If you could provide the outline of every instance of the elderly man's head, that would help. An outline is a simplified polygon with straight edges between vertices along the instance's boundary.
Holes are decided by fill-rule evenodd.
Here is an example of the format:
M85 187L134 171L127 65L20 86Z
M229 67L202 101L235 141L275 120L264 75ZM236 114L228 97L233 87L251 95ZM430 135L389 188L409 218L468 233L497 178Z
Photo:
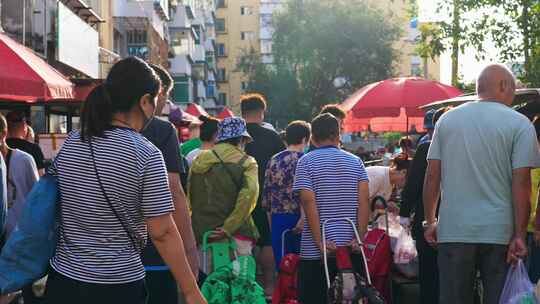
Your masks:
M503 103L507 105L511 105L514 99L516 86L515 78L511 71L506 66L498 64L493 64L485 67L481 72L477 80L477 94L481 100L490 100Z

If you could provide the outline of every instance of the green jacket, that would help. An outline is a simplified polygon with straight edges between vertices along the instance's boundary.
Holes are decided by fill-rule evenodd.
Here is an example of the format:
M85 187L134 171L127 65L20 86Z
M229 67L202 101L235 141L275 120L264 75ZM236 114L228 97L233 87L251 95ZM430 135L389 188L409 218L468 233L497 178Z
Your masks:
M205 232L222 227L230 237L237 234L256 239L260 237L251 215L256 205L259 191L258 176L258 168L255 160L233 145L222 143L209 150L203 151L195 160L192 165L188 181L188 198L192 215L192 224L197 243L202 244L202 237ZM214 152L218 154L225 164L224 166L214 153Z

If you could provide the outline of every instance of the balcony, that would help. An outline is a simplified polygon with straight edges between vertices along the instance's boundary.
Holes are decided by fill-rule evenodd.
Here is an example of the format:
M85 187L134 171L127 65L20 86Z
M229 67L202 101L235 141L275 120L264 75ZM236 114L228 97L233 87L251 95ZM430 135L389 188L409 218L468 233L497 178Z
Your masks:
M165 39L164 24L169 19L168 10L168 0L141 0L137 1L121 0L112 1L113 5L113 16L115 20L126 19L128 23L134 16L137 19L144 19L149 21L149 23L162 39ZM167 8L167 12L166 14L162 11L164 6L165 4Z
M184 75L191 76L192 74L192 63L188 56L174 56L176 57L170 59L170 61L171 65L170 70L173 75Z
M194 55L193 53L193 58L194 62L199 63L205 63L206 61L206 53L205 46L201 45L196 45L195 48Z
M170 26L168 27L179 28L190 28L191 26L191 19L188 15L185 9L181 6L180 6L176 9L175 9L168 24Z

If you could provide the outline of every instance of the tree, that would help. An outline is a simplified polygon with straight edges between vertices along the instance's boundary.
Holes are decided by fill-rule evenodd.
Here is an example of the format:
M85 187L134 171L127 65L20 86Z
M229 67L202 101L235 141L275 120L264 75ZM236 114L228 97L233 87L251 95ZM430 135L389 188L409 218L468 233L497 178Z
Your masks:
M437 12L448 16L448 20L442 20L435 23L424 24L419 28L421 33L420 40L417 51L421 57L425 58L430 57L433 59L442 55L446 50L450 50L452 63L451 81L453 86L459 86L459 57L464 51L465 47L476 41L483 40L483 35L479 36L470 23L464 22L464 15L481 7L484 0L447 0L438 2ZM476 43L480 49L482 44Z
M400 36L398 28L379 11L368 5L366 1L289 0L281 13L274 16L273 21L274 32L272 50L274 61L272 65L263 64L255 51L246 50L239 60L238 67L249 79L248 90L263 92L269 100L270 117L284 123L293 119L308 119L319 110L322 105L338 101L351 94L353 90L370 83L391 77L393 70L393 63L397 54L392 45ZM336 86L341 81L344 86Z
M458 78L459 52L469 45L476 50L478 58L484 59L486 54L485 43L488 37L492 40L499 52L499 59L507 63L515 63L523 58L524 73L521 78L524 83L535 86L540 86L540 71L536 68L540 66L540 6L540 0L446 0L439 3L439 11L448 11L451 21L444 21L422 28L422 37L419 52L434 57L441 55L447 49L452 49L452 85L458 85ZM463 16L471 12L475 12L475 17L464 22Z

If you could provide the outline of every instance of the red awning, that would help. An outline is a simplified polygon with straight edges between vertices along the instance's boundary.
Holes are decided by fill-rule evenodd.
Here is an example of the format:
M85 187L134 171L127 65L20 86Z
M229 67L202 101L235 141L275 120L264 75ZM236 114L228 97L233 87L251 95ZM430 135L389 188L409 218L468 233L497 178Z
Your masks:
M9 37L5 33L0 33L0 99L26 102L47 101L54 99L71 99L75 98L73 89L74 85L59 72L50 66L42 59L30 50Z

